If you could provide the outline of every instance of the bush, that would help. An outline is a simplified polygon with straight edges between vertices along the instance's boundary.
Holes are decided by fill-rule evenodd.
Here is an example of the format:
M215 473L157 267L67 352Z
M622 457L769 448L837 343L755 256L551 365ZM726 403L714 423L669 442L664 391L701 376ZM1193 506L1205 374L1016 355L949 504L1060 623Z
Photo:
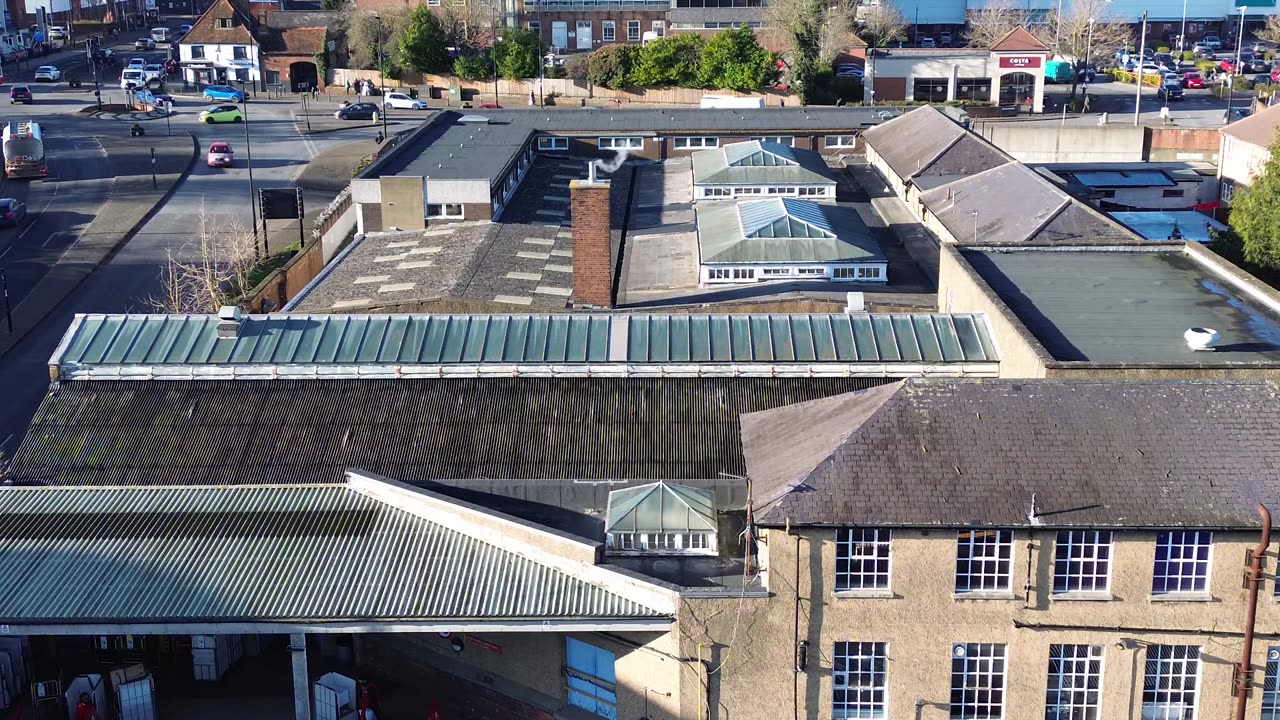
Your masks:
M636 46L619 44L605 47L590 54L587 69L587 79L591 84L613 89L620 89L628 86L631 72L640 49Z
M1215 61L1207 60L1202 60L1195 63L1196 69L1202 73L1209 73L1217 68L1217 64Z
M758 44L754 31L744 25L737 28L721 30L704 44L698 76L699 85L709 88L747 92L756 90L768 84L777 77L775 58Z
M659 38L646 44L640 49L631 79L632 84L639 86L668 86L689 87L696 83L703 45L702 37L694 33L679 33Z
M564 77L571 79L578 83L586 83L588 80L588 75L590 56L586 54L576 54L567 58L562 66Z
M1185 51L1180 54L1180 61L1193 62L1197 59L1196 58L1195 53L1191 51Z
M1267 51L1263 53L1263 59L1269 62L1274 60L1277 54L1273 49L1272 51Z
M490 78L492 74L492 65L484 54L470 54L460 56L454 60L453 71L456 76L463 80L470 81L478 81Z
M1251 77L1247 76L1236 76L1233 81L1233 88L1236 90L1252 91L1255 87L1255 83Z
M1160 46L1156 48L1156 53L1170 53L1171 48L1167 46Z

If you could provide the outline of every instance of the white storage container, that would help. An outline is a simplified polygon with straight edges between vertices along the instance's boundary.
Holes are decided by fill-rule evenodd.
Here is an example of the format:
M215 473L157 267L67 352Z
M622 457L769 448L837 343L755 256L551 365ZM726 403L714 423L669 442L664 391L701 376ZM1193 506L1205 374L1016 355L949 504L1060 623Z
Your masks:
M357 690L356 681L338 673L327 673L319 678L313 685L313 697L315 709L315 720L344 720L355 717L356 713Z
M240 635L192 635L193 674L197 681L219 681L230 667L242 657L243 651L242 641Z
M66 704L69 720L75 720L76 709L81 693L89 693L98 709L100 715L107 716L108 702L107 698L106 685L102 676L98 674L79 675L71 681L65 693Z
M156 720L154 696L154 684L150 674L121 684L116 687L119 720Z

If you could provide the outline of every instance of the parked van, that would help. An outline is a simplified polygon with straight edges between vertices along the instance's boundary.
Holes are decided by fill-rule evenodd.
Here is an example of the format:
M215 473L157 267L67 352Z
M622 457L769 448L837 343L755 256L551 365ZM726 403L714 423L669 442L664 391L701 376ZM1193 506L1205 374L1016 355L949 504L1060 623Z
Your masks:
M122 71L120 82L120 89L127 89L131 87L140 88L145 85L144 72L142 68L136 67L130 67Z
M158 27L156 28L152 28L150 32L150 36L156 43L167 42L170 40L170 30L165 27Z
M1071 63L1063 61L1051 61L1046 64L1045 75L1046 81L1052 83L1070 83L1074 76L1074 71Z

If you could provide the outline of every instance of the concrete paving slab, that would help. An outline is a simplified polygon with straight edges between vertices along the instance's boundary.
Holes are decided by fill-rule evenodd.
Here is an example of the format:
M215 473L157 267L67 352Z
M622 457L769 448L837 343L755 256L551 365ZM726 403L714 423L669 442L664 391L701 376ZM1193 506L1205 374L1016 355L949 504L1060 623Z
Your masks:
M542 260L544 261L550 259L550 253L527 251L521 251L515 254L517 257L527 259Z
M532 291L541 294L569 297L572 293L572 288L568 288L549 286L538 286Z
M353 282L354 285L369 284L383 283L391 279L390 275L375 275L373 276L364 276L356 278Z
M525 238L522 242L525 244L541 246L552 246L556 243L553 239L539 238L534 238Z
M534 298L527 296L496 295L493 301L504 303L528 306L532 304Z
M382 293L403 292L413 290L417 283L396 283L383 285L379 288L379 292Z
M564 250L559 249L553 250L549 253L550 256L561 257L567 257L571 258L573 255L572 250Z
M549 264L543 267L545 272L572 273L574 268L570 265Z
M341 300L332 304L332 309L340 309L364 306L372 304L370 298L361 298L359 299Z
M434 264L434 261L428 260L422 261L411 261L399 263L395 269L402 270L418 269L430 267Z
M542 273L511 271L506 274L506 278L518 280L539 281L542 279Z

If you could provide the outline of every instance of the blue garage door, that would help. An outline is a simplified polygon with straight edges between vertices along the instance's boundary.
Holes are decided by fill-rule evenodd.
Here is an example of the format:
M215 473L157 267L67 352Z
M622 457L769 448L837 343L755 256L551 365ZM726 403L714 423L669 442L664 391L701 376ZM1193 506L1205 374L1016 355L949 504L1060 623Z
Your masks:
M617 720L615 687L614 654L572 638L566 638L568 702L572 705L582 708L608 720Z

